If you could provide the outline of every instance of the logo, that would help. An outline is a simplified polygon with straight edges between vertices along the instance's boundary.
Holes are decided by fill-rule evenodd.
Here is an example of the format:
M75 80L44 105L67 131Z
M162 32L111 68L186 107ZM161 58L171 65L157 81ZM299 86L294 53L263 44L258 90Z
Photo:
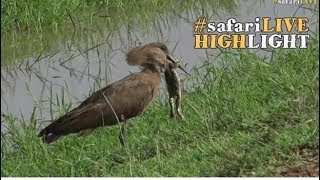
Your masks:
M273 4L278 4L282 5L280 4L284 5L297 4L299 5L304 4L310 4L308 5L315 4L319 4L319 0L273 0Z
M224 22L207 22L206 17L200 17L195 21L194 28L194 36L195 42L194 46L196 49L213 48L223 48L242 49L246 48L251 49L280 48L286 48L290 49L295 48L307 48L307 40L310 38L308 33L309 29L308 24L309 20L305 17L289 17L275 18L273 19L269 17L257 17L251 22L238 22L235 18L231 18Z

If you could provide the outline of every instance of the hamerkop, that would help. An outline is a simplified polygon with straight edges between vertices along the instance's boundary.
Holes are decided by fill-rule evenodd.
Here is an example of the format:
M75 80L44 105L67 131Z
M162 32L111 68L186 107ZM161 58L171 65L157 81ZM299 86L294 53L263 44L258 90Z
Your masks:
M180 61L176 61L173 59L168 59L173 63L169 63L164 72L167 88L167 89L169 96L170 113L170 117L172 118L176 117L176 112L180 118L184 118L184 116L183 116L180 108L181 104L181 83L180 78L178 74L175 69L178 67L182 70L187 74L190 75L188 72L183 69L180 65ZM143 46L138 46L134 48L128 53L127 62L130 65L140 65L139 58L135 58L138 53L145 47ZM170 54L169 50L165 47L164 46L164 51L168 54Z
M125 140L121 134L124 134L126 121L131 118L140 115L148 106L151 103L159 89L161 81L161 74L171 62L173 58L169 52L168 54L167 47L161 43L150 43L139 48L139 50L133 49L134 53L128 53L128 58L132 58L136 62L144 68L140 71L142 72L133 73L122 79L109 85L102 89L95 92L77 107L56 120L39 132L38 136L42 137L43 141L49 144L55 141L61 137L73 133L79 133L88 134L98 127L103 126L108 126L117 124L123 121L120 135L119 137L122 144L123 144Z

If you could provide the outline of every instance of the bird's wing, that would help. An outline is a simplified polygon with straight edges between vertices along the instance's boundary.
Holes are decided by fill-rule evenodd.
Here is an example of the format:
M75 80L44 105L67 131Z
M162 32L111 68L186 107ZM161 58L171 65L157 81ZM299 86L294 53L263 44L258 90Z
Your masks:
M135 73L125 77L125 78L115 82L97 91L90 95L86 100L81 103L79 107L83 106L90 103L105 102L104 97L105 96L110 97L111 94L117 93L125 87L129 86L129 85L133 86L137 83L136 81L139 76ZM104 94L104 96L102 95Z
M105 103L98 103L96 104L88 104L87 106L79 107L76 108L71 111L50 124L39 133L39 136L47 135L51 133L62 135L65 135L71 133L75 133L85 129L96 127L98 122L96 117L100 117L103 112L107 107Z
M155 95L158 87L158 84L141 76L139 73L135 73L128 76L123 79L112 84L102 89L97 91L84 101L79 107L85 106L92 103L110 103L115 111L116 111L118 115L121 114L126 115L127 119L137 115L141 113L144 109L151 101Z

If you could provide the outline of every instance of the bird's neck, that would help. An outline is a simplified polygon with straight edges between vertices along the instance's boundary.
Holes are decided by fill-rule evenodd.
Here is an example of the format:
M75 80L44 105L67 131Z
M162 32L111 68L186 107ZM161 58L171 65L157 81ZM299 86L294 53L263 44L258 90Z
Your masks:
M150 64L150 65L145 66L143 70L142 71L143 73L147 73L156 75L160 77L161 69L160 67Z
M144 77L150 77L148 78L144 78L144 80L149 82L149 80L151 80L150 83L154 85L151 86L156 89L158 89L160 85L161 81L161 73L159 69L156 68L158 67L149 66L151 67L145 67L140 73L144 74Z

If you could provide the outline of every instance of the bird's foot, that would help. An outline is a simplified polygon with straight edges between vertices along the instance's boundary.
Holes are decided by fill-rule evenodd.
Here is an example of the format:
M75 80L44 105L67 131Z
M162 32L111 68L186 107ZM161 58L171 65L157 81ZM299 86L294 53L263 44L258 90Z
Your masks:
M180 67L182 64L182 60L177 60L179 61L175 61L173 64L173 67L176 68Z
M178 60L174 63L179 66L182 65L182 60L180 59L181 60Z

